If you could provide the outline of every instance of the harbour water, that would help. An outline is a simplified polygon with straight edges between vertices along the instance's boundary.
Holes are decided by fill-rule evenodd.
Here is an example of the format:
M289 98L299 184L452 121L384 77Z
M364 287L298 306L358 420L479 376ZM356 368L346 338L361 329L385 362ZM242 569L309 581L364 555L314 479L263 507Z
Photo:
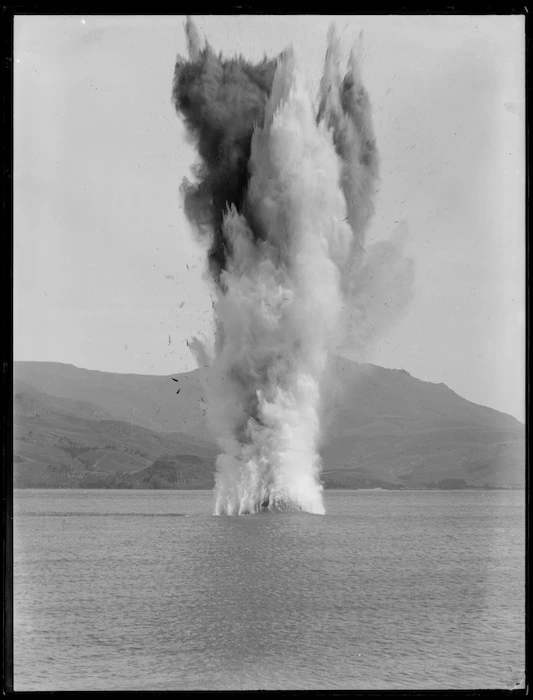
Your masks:
M326 515L273 513L236 517L212 517L213 495L204 491L15 490L14 503L14 690L173 690L196 689L342 689L510 688L522 679L525 662L525 595L524 492L514 491L325 491Z

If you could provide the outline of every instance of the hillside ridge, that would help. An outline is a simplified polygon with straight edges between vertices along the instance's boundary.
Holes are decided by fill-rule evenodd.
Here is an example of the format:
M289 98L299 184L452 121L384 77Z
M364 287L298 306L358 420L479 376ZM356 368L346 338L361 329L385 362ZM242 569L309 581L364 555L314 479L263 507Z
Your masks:
M209 432L203 382L210 381L206 368L170 375L118 374L80 368L70 364L25 361L14 363L14 450L15 486L85 487L136 488L211 488L217 447ZM423 381L400 369L388 369L369 364L359 365L343 358L335 358L330 372L331 386L326 388L327 406L322 452L324 481L326 486L403 488L524 487L525 427L514 417L466 400L444 384Z

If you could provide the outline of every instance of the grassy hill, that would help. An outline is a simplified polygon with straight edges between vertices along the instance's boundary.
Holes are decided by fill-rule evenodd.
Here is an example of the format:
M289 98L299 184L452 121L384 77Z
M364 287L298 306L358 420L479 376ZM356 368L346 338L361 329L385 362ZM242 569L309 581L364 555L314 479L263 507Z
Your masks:
M338 358L332 373L335 391L341 386L341 395L337 399L324 449L324 478L331 483L356 487L360 482L366 485L402 485L409 487L439 486L446 488L466 486L485 487L523 487L525 478L525 441L524 426L512 416L467 401L443 384L434 384L416 379L403 370L392 370L370 365L358 365Z
M169 433L153 431L131 422L116 420L105 410L92 403L48 395L15 378L14 412L14 485L18 487L151 488L151 481L142 473L143 485L139 486L131 475L151 467L160 459L171 459L177 471L180 465L187 467L189 475L191 460L198 467L196 476L190 482L198 485L191 488L211 485L216 451L214 444L198 437L177 432ZM153 484L162 483L155 471ZM183 480L178 483L183 487Z
M200 488L211 488L217 449L207 427L207 413L202 382L207 381L205 369L176 375L177 382L166 376L116 374L83 369L57 363L17 362L14 369L14 484L19 487ZM511 416L466 401L444 385L422 382L403 371L357 364L338 357L332 366L326 387L325 429L323 453L325 485L330 487L443 488L478 487L524 487L524 426Z

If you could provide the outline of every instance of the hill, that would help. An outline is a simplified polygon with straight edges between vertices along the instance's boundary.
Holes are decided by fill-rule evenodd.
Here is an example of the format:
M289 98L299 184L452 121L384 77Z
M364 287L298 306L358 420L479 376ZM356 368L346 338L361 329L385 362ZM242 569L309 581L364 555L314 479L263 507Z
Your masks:
M401 485L416 487L523 487L525 478L525 439L524 426L512 416L467 401L443 384L435 384L416 379L403 370L386 369L372 365L358 365L339 358L333 370L334 393L342 392L336 403L323 451L325 479L343 486Z
M16 362L14 370L14 399L15 427L14 460L15 487L212 488L216 447L208 429L202 381L206 381L205 369L175 375L176 383L167 376L118 374L81 369L60 363ZM358 364L339 358L334 361L328 382L323 477L326 486L403 488L524 487L524 426L511 416L468 402L444 385L417 380L404 371Z
M14 396L14 483L15 487L156 488L163 485L158 470L151 468L162 460L169 460L178 478L180 468L184 468L193 489L212 485L216 448L214 444L196 436L177 432L156 432L132 422L117 420L103 408L94 403L50 395L37 390L26 382L15 377ZM178 487L186 486L182 477L173 481ZM191 478L191 464L195 465L197 473Z

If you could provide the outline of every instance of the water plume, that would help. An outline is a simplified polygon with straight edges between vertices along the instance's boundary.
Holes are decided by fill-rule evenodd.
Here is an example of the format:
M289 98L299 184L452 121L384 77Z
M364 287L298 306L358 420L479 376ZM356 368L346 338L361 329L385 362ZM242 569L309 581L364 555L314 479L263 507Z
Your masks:
M189 18L186 25L189 59L177 59L173 90L174 103L198 149L199 161L195 168L196 182L185 181L182 187L186 214L198 233L209 241L208 259L214 287L215 340L206 383L210 421L221 451L216 463L215 514L239 514L289 508L324 514L319 458L323 388L330 352L346 339L346 306L362 318L368 271L377 261L365 259L363 238L374 209L373 203L379 167L369 97L363 85L356 53L352 52L345 75L341 73L338 39L331 29L317 109L294 52L289 47L277 59L251 64L240 57L225 59L203 43ZM197 342L195 355L203 354Z

